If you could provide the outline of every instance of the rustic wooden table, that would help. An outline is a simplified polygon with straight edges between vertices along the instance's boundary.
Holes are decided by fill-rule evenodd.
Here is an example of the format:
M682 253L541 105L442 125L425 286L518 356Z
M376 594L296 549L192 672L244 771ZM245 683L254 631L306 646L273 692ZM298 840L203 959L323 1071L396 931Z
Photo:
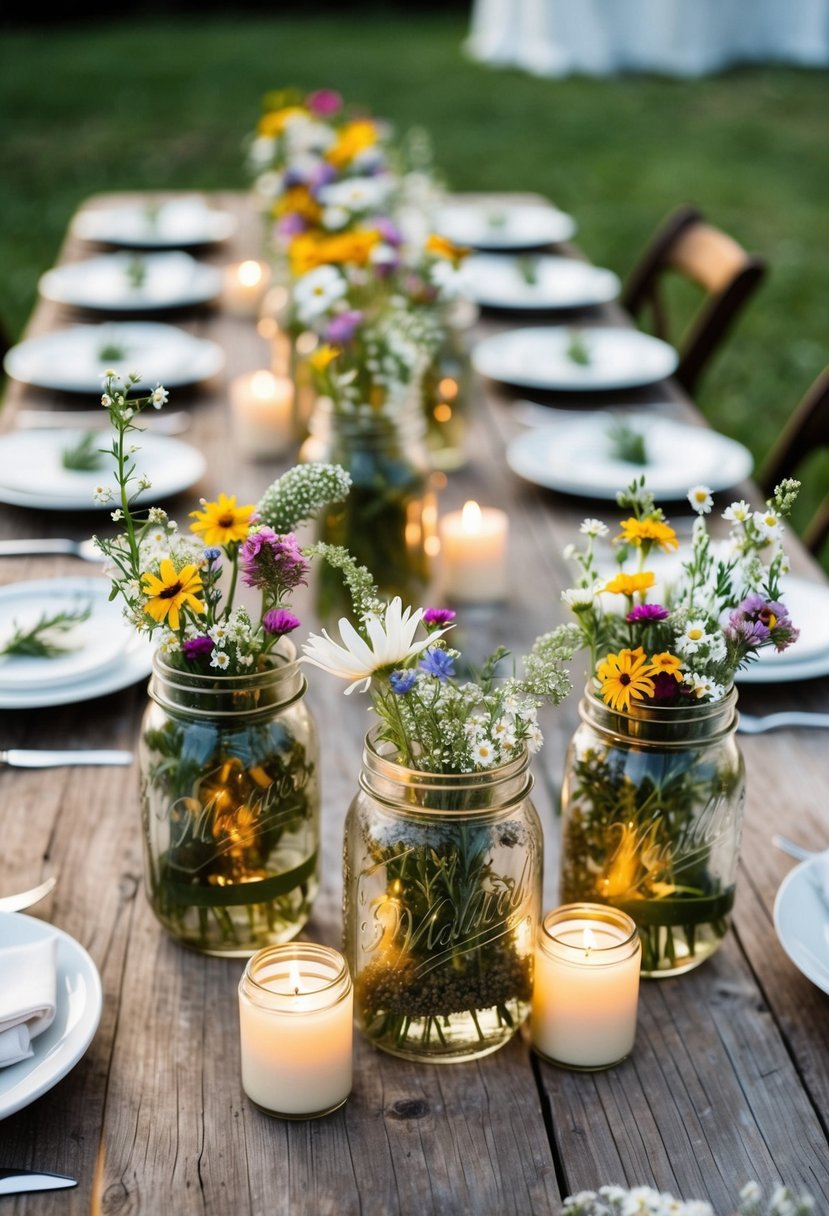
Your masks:
M63 1081L0 1125L0 1164L68 1173L80 1180L76 1190L7 1200L9 1212L289 1214L474 1213L479 1216L555 1214L566 1194L607 1183L651 1184L687 1198L708 1198L718 1213L731 1213L741 1184L755 1177L767 1191L780 1182L815 1195L818 1213L829 1209L829 998L795 969L776 938L771 917L775 892L793 863L770 845L772 831L785 830L810 847L826 846L829 829L825 738L820 731L788 730L741 740L748 771L748 796L734 923L719 951L699 969L679 978L643 983L636 1047L628 1061L608 1072L580 1074L549 1066L533 1056L521 1032L497 1054L467 1065L417 1067L356 1042L354 1091L346 1106L322 1121L293 1123L271 1120L252 1107L241 1091L236 991L242 963L198 956L172 942L154 919L143 893L136 772L128 769L3 770L0 892L18 890L58 872L57 889L31 913L67 931L90 951L104 982L103 1016L89 1051ZM571 581L561 555L585 514L609 516L608 505L570 498L523 483L504 462L505 443L522 428L508 394L478 382L475 387L465 467L450 474L439 495L442 512L471 497L509 509L511 601L494 612L464 613L456 644L473 653L505 639L517 650L562 618L558 592ZM167 318L222 343L227 369L214 383L172 392L168 409L185 408L193 415L188 439L205 453L209 467L202 484L168 504L172 516L182 521L199 494L236 493L251 501L290 463L248 464L236 453L227 402L230 377L268 362L269 348L250 322L213 308ZM318 672L308 696L323 739L324 885L304 937L340 945L340 853L343 818L357 781L366 702L342 697L340 684ZM135 747L147 690L145 682L80 705L0 713L1 746ZM557 794L565 747L578 719L576 693L544 720L546 743L535 764L535 797L546 831L545 908L557 904ZM102 525L100 513L57 513L0 505L0 536L87 536ZM743 709L827 708L829 679L744 687ZM259 225L245 198L232 193L210 201L238 214L241 226L232 242L199 255L216 265L259 253ZM0 558L0 582L91 572L71 558ZM74 408L68 400L9 381L0 427L10 429L20 408ZM624 397L702 422L692 404L670 383ZM26 335L30 337L77 321L71 313L41 300ZM796 568L820 580L823 574L790 536ZM89 248L70 236L60 254L62 263L88 256ZM478 322L477 335L516 324L513 318L489 317ZM588 318L627 323L614 307Z

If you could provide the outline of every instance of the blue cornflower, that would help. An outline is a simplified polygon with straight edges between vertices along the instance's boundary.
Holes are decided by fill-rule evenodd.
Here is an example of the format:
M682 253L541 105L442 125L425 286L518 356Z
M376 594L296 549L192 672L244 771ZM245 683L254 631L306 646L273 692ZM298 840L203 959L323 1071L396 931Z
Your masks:
M390 686L395 693L402 696L408 694L415 684L417 678L415 670L401 670L393 671L389 677L389 682Z
M203 551L203 558L212 564L217 561L222 555L222 550L218 547L213 546L211 547L206 547Z
M433 676L442 682L455 674L453 657L445 650L439 647L433 647L428 650L419 665L422 670Z

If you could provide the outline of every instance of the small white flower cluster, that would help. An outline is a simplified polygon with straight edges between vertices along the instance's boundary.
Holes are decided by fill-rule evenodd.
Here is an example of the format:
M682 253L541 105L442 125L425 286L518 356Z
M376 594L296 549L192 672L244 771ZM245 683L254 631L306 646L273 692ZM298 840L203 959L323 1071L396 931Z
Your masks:
M645 1185L628 1189L615 1185L602 1186L598 1191L583 1191L568 1197L564 1201L562 1216L717 1216L709 1202L701 1200L683 1201L666 1192L660 1192ZM807 1216L814 1211L814 1200L808 1194L796 1199L788 1188L780 1186L772 1193L767 1207L762 1207L763 1200L761 1188L755 1181L750 1181L741 1189L735 1216ZM720 1216L732 1216L723 1212Z

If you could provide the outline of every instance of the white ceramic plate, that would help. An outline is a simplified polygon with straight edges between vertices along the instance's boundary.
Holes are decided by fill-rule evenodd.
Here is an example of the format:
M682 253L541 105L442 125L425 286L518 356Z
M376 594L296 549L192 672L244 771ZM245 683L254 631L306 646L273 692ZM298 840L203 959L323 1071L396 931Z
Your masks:
M52 1025L32 1041L33 1057L0 1070L0 1119L19 1111L44 1094L66 1075L84 1055L98 1028L102 1010L102 991L99 973L87 951L64 931L30 916L18 913L0 913L0 946L23 945L53 936L57 938L57 1011Z
M57 303L92 310L119 312L142 312L176 308L205 303L219 297L222 287L222 273L216 267L201 263L185 252L168 252L140 254L117 252L55 267L46 272L38 282L41 296ZM143 277L139 283L133 283L129 270L136 265L143 267Z
M68 679L60 678L67 673L58 669L58 678L53 683L42 677L38 682L12 688L0 684L0 709L20 709L37 708L85 701L125 688L146 678L151 671L153 648L148 640L137 635L120 616L120 607L117 601L108 602L110 582L102 577L83 577L35 580L13 584L0 588L0 612L4 621L18 612L22 603L57 605L63 603L76 606L91 600L96 612L109 613L118 618L123 632L123 640L112 660L101 665L96 663L87 670L80 670ZM108 618L107 647L110 639L110 623ZM52 664L60 660L43 660Z
M89 608L90 616L59 636L59 644L67 647L66 652L51 658L16 656L0 656L0 694L16 695L22 691L51 689L76 682L117 663L134 635L123 618L119 604L108 599L110 587L108 580L91 577L68 580L48 580L13 584L0 588L1 623L0 628L0 648L17 626L30 627L45 616L51 617L62 611L75 612Z
M569 309L594 306L614 300L620 292L620 280L613 272L577 259L531 254L522 259L500 254L478 254L467 257L460 270L462 289L476 304L485 307L525 310Z
M795 681L829 674L829 585L789 574L782 582L782 597L794 625L801 631L797 642L780 654L771 649L760 651L756 660L736 674L736 682L745 684Z
M635 329L608 327L588 327L575 330L567 325L509 330L484 340L472 349L472 364L481 375L509 384L549 391L591 391L614 390L647 385L668 377L675 371L678 361L677 351L669 344ZM573 360L568 353L575 331L588 351L589 362L582 364Z
M9 376L21 382L44 388L100 396L105 371L111 367L122 371L135 370L143 376L135 388L146 393L160 383L167 388L200 382L218 374L225 365L225 353L217 343L196 337L181 328L158 322L113 322L72 326L25 341L9 350L4 359L4 369Z
M774 923L777 936L790 959L801 972L824 992L829 994L829 906L822 895L816 871L817 858L811 858L795 866L784 879L776 895L774 906Z
M743 445L715 431L648 414L623 415L628 426L645 437L647 465L628 463L615 457L609 429L613 418L606 412L594 412L523 432L508 445L506 456L509 466L522 478L557 491L615 502L617 491L644 473L649 489L660 499L684 499L690 486L703 482L715 490L731 487L752 473L752 455Z
M237 220L231 213L211 208L199 196L170 200L157 207L130 205L107 208L90 208L78 212L73 219L70 228L72 234L87 241L133 248L178 248L202 245L224 241L236 232Z
M434 230L459 245L492 250L510 250L524 248L535 248L568 240L576 232L576 222L571 216L550 205L514 204L503 205L494 200L450 204L438 210L434 223Z
M11 432L0 437L0 502L46 510L112 510L113 502L97 503L93 497L97 485L115 485L112 473L112 458L103 455L101 468L89 471L69 470L62 466L62 453L67 447L75 445L88 432L65 429L46 430L36 429ZM150 479L151 487L136 496L141 505L159 501L187 489L202 477L207 463L201 452L184 441L144 430L135 440L139 449L134 458L137 476L144 474ZM100 447L107 448L112 439L108 432L100 432Z

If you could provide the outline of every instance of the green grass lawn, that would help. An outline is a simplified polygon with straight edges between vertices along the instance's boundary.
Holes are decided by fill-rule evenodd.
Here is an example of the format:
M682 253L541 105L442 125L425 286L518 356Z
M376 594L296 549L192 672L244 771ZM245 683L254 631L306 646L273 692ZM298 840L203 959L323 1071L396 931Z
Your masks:
M263 92L287 84L310 88L326 85L388 117L399 133L420 124L432 135L436 163L450 188L542 191L578 218L578 241L592 260L625 275L654 226L679 202L693 202L749 249L766 257L771 271L701 385L698 403L718 429L747 443L759 463L791 410L829 358L829 243L825 239L829 161L826 72L778 68L738 70L694 82L652 77L546 80L468 62L459 48L467 29L464 16L429 13L410 16L357 11L347 16L162 18L4 32L0 57L0 106L5 126L0 155L0 317L17 340L35 301L37 277L53 263L69 219L85 195L109 189L244 187L242 141L256 121ZM829 482L829 460L819 459L805 471L808 487L797 523Z

